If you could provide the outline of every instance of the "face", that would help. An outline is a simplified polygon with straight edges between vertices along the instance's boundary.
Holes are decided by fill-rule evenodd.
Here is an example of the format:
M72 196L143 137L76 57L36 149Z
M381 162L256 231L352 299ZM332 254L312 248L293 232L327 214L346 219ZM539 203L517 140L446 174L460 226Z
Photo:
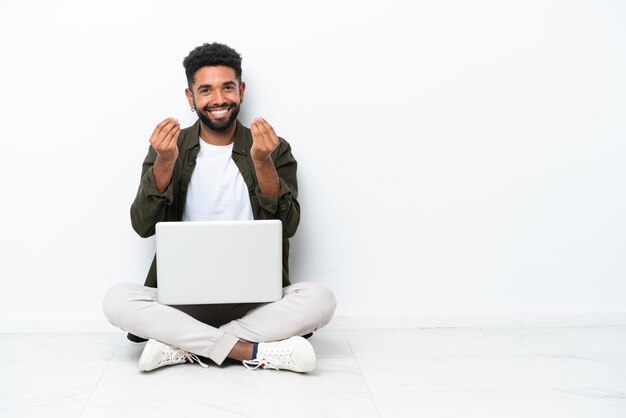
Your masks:
M228 129L237 118L244 95L245 83L239 83L233 69L226 66L205 66L196 71L191 89L186 89L186 93L190 106L195 109L200 120L209 129L220 132Z

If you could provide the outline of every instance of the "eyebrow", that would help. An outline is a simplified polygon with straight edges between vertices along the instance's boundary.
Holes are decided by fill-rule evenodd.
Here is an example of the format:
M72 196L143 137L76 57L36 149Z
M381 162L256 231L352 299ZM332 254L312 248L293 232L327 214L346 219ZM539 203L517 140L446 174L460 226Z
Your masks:
M208 88L206 89L213 87L212 85L208 84L202 84L197 87L196 90L200 90L204 88ZM224 87L232 85L236 85L237 84L233 81L229 81L225 82L221 85Z

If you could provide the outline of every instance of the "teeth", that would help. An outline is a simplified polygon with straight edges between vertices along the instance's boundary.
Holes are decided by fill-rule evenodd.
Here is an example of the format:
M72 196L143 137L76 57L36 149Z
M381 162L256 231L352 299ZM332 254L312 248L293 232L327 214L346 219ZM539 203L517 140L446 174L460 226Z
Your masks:
M217 110L212 110L209 112L215 115L221 115L226 113L228 109L215 109Z

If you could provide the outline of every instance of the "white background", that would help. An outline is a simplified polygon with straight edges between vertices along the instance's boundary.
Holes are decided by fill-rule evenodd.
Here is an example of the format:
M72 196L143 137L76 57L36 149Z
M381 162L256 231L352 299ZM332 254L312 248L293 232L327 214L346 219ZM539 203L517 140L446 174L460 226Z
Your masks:
M299 165L302 223L292 245L292 281L312 280L326 283L337 293L339 315L446 315L626 313L626 3L619 1L378 1L374 2L184 1L0 1L0 87L1 141L0 330L54 329L60 321L82 321L85 327L105 325L99 304L108 286L120 281L143 282L154 249L152 240L141 240L130 227L129 209L139 182L140 169L154 125L172 115L186 127L196 120L187 105L182 60L196 45L214 41L227 43L242 53L247 92L241 119L245 124L262 115L291 143Z

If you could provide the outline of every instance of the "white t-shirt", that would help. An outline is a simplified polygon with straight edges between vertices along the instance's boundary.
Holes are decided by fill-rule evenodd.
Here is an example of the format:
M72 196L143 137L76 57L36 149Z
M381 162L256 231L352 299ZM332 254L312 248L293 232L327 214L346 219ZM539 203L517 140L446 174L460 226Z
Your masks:
M238 168L232 158L233 144L222 146L211 145L200 139L200 149L188 188L183 217L183 221L236 220L254 220L247 186Z

